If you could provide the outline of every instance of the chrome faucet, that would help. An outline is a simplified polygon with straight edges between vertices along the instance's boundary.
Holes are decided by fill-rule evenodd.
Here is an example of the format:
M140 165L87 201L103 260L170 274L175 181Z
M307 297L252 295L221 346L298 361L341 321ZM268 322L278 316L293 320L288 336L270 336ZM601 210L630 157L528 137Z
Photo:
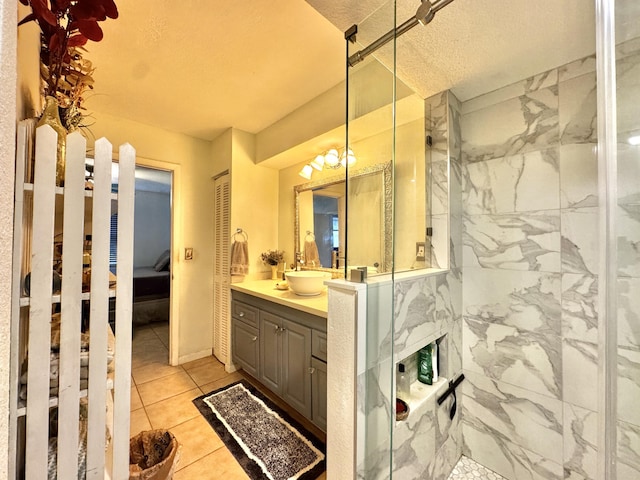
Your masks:
M303 256L301 252L296 252L295 255L295 261L296 261L295 265L295 269L296 271L300 271L302 269L302 265L304 265L304 263Z

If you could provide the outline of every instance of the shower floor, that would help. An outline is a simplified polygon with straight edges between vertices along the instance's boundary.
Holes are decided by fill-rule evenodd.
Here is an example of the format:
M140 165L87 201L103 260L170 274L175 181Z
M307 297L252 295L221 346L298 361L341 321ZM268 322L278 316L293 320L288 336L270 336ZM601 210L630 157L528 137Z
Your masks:
M504 477L479 464L473 460L463 455L452 471L448 479L449 480L506 480Z

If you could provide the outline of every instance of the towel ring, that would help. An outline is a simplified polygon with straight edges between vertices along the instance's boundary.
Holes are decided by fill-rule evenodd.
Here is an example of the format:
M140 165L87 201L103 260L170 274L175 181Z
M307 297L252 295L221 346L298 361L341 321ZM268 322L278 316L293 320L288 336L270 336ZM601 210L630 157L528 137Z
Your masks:
M308 238L311 237L311 241L315 241L315 237L314 233L308 230L306 232L305 240L306 242Z
M243 239L243 241L248 241L248 234L240 228L237 228L235 233L233 235L233 241L236 241L236 236L241 235Z

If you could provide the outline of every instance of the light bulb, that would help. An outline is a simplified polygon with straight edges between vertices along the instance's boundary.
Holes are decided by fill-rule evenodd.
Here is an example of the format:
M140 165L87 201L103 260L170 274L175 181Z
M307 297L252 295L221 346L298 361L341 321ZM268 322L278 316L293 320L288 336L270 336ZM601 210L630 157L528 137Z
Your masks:
M322 170L324 165L325 159L323 155L318 155L311 163L310 165L317 170L320 171Z
M325 163L329 166L329 167L334 168L339 164L339 160L338 151L335 149L330 149L326 154L324 158Z
M301 170L299 173L300 176L308 180L310 180L313 172L313 168L308 164L306 164Z
M633 146L639 146L640 144L640 135L635 135L637 136L633 136L628 139L628 143Z
M343 152L341 156L341 166L346 167L347 165L351 166L356 163L356 158L351 148L347 149L349 150L343 151Z

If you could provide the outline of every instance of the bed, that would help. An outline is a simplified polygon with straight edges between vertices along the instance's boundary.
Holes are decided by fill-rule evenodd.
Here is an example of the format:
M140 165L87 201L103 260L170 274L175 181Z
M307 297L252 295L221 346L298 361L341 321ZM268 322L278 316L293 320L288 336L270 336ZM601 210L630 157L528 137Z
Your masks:
M133 325L147 324L153 322L167 322L169 319L170 275L169 266L169 252L168 250L159 257L154 266L135 267L133 271Z

